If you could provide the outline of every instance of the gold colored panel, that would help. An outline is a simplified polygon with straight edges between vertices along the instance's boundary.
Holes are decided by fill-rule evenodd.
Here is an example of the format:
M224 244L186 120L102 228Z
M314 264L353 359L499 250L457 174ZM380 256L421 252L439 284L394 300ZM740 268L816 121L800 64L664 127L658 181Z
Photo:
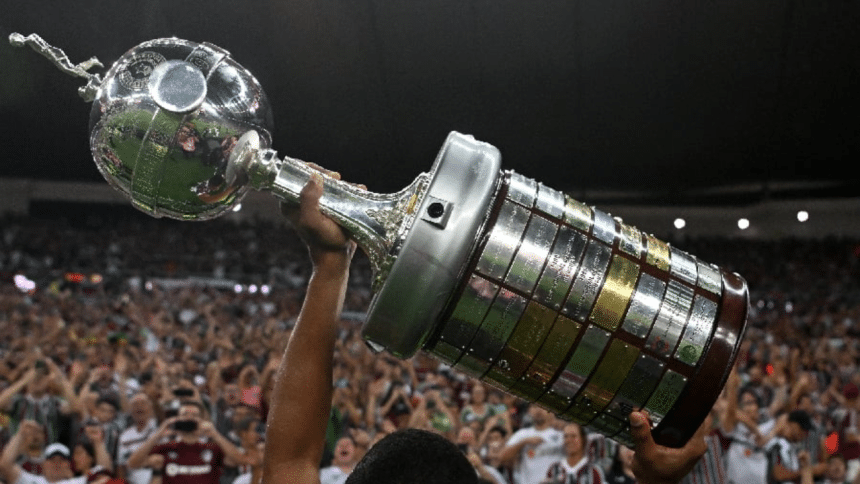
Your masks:
M590 316L592 321L607 330L614 331L619 325L631 298L639 273L639 265L619 255L615 255L609 269L606 279Z

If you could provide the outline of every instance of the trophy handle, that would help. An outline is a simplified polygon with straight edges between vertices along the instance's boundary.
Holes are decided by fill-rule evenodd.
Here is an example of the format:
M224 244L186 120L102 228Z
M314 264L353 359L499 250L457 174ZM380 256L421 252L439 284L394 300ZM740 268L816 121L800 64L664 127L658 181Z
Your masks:
M87 102L93 102L102 81L98 74L92 74L86 71L94 67L103 68L103 64L95 57L76 65L71 62L63 50L49 44L37 34L31 34L27 36L17 33L12 33L9 37L10 44L16 47L28 46L32 49L45 57L60 70L72 76L84 78L88 81L86 85L79 88L79 95Z
M429 176L425 173L420 174L409 186L394 194L381 194L368 191L357 185L340 180L319 171L322 175L324 192L320 199L320 210L345 229L367 255L371 263L375 276L375 285L384 282L386 269L393 261L389 254L396 252L398 244L411 224L426 188ZM259 134L255 131L249 131L240 138L230 157L227 173L227 180L242 176L247 176L249 185L255 189L269 191L283 201L298 203L301 190L316 170L303 161L289 157L279 158L274 150L260 148Z

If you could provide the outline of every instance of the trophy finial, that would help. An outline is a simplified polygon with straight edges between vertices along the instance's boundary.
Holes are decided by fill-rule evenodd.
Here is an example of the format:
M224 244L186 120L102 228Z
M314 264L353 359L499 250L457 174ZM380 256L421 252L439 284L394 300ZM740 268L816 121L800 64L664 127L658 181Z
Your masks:
M95 56L78 64L73 64L62 50L49 44L37 34L31 34L27 36L17 33L12 33L9 37L10 44L17 47L28 46L48 59L57 67L64 72L70 75L87 79L87 84L79 88L79 95L87 102L92 102L95 98L102 81L98 74L89 73L88 70L94 67L103 68L103 65Z

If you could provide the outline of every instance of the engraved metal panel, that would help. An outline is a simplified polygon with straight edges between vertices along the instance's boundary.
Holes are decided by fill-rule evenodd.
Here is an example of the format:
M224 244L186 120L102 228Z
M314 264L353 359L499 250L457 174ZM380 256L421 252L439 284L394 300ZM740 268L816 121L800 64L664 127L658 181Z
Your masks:
M490 233L489 238L483 250L476 267L476 271L486 276L496 279L501 280L507 272L510 263L518 247L530 215L530 211L516 204L506 201L502 206L497 220Z
M622 324L622 329L635 336L643 338L647 335L659 310L666 286L665 282L648 274L642 273L634 295L633 300Z
M619 419L626 420L632 411L642 409L660 380L666 365L657 359L647 355L641 354L632 368L626 376L614 399L605 411Z
M581 325L563 316L559 315L536 356L520 381L514 386L518 391L529 396L528 401L535 401L545 392L557 370L563 365L567 356L571 350L581 329Z
M469 370L478 371L483 374L494 361L513 331L523 312L528 301L524 298L502 287L470 344L468 353L461 358L458 367L462 365Z
M669 245L650 235L646 234L646 249L647 251L646 262L651 265L656 267L661 270L668 272L670 268L670 264Z
M639 273L639 265L620 255L614 256L605 281L590 316L591 321L610 331L614 331L620 323L632 295Z
M508 192L506 198L530 209L534 206L537 192L537 182L533 179L531 179L514 172L508 172L510 177Z
M694 259L688 254L676 248L670 247L671 274L688 283L695 286L697 278L697 267Z
M693 299L693 288L672 279L669 284L660 310L647 340L646 347L665 357L669 357L674 349L685 326L687 318L691 308Z
M582 394L582 398L588 398L590 408L599 411L603 410L612 400L636 361L640 353L638 348L618 339L613 339L607 351Z
M552 386L550 393L564 400L572 398L579 390L592 371L599 359L610 338L610 333L592 325L587 329L567 364ZM542 398L552 397L548 394ZM553 405L558 408L562 405Z
M564 216L564 222L586 233L590 233L593 223L593 210L586 205L578 201L566 196L566 200Z
M701 261L697 261L698 271L698 278L697 285L701 288L714 294L718 295L722 295L722 280L718 268Z
M621 223L621 235L619 243L619 249L637 259L642 257L644 250L644 245L641 233L637 228Z
M538 193L535 208L540 211L556 219L562 219L564 215L565 199L563 193L548 187L542 184L539 184Z
M534 291L533 298L541 303L558 311L572 283L587 242L587 236L567 226L561 226L553 248L543 272Z
M513 261L505 281L510 286L520 290L527 294L531 294L545 263L558 228L557 224L547 219L537 215L533 215L526 230L525 236Z
M628 420L620 420L603 412L597 416L594 420L590 422L589 427L592 430L607 436L611 437L625 429L629 425Z
M700 295L697 295L694 300L692 312L674 357L680 361L692 366L697 364L702 354L716 322L717 303Z
M594 208L594 219L593 234L595 238L609 245L614 243L616 235L616 221L608 214Z
M610 259L611 253L611 248L600 243L596 243L592 241L587 248L579 271L563 308L563 312L574 320L584 322L589 314L603 282Z
M505 387L512 387L525 372L532 362L545 340L555 320L555 312L533 301L528 303L525 311L510 337L499 354L497 359L485 378L496 382Z
M685 387L687 382L687 378L680 374L671 370L667 370L653 394L645 406L654 427L658 425L670 410Z
M453 361L457 360L466 349L473 338L496 296L499 289L497 285L479 276L473 274L459 299L457 300L456 305L448 322L443 326L439 340L446 343L459 351ZM454 354L449 352L448 357Z

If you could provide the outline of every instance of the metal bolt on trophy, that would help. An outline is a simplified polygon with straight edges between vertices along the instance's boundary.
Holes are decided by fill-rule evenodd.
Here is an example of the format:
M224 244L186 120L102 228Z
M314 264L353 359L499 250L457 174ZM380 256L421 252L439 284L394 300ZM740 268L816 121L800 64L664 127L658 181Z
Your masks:
M632 409L649 411L657 443L679 448L692 436L715 402L735 360L746 322L749 292L742 277L718 268L527 177L501 169L498 149L453 131L444 143L429 173L421 173L410 186L395 194L374 194L325 176L322 210L347 230L369 257L374 270L374 296L362 333L371 348L406 359L421 349L461 371L630 446L628 419ZM66 72L88 80L80 95L93 103L90 119L90 149L101 174L139 209L151 215L186 220L208 220L231 210L249 189L268 190L280 199L295 202L312 169L299 160L278 157L271 147L272 117L268 100L257 80L220 47L173 38L150 40L131 49L110 67L103 79L86 71L100 65L95 58L74 66L62 52L36 36L11 35L12 44L32 46Z

